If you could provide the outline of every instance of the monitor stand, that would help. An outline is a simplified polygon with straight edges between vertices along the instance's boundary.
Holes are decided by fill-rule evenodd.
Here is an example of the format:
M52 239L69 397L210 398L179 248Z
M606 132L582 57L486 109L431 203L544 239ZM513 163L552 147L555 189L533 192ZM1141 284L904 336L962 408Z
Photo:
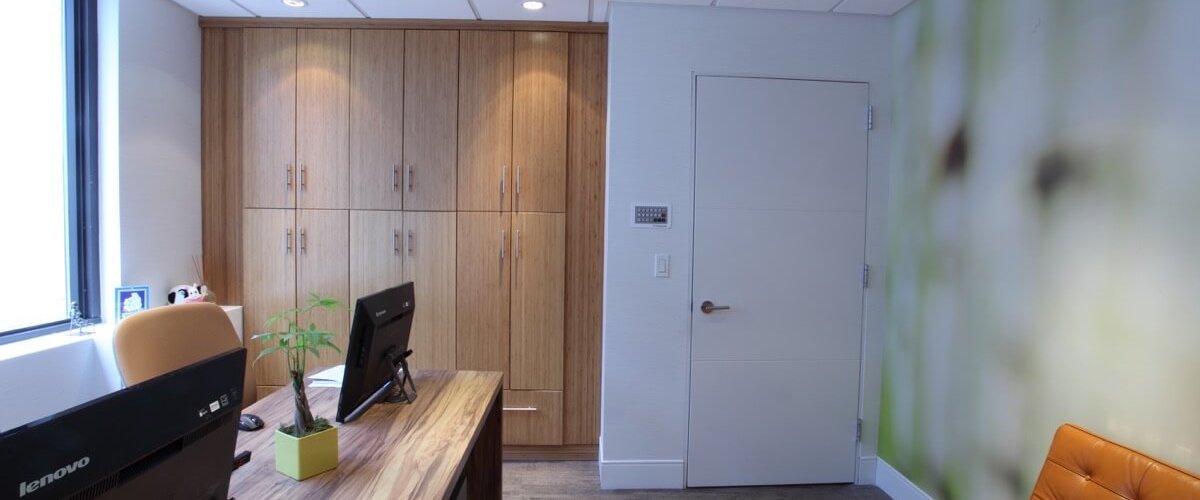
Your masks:
M406 359L414 352L410 349L401 353L395 348L391 348L385 355L393 367L392 374L393 387L391 392L384 400L384 402L391 403L398 403L402 402L410 404L414 402L417 397L417 391ZM401 370L402 374L396 371Z

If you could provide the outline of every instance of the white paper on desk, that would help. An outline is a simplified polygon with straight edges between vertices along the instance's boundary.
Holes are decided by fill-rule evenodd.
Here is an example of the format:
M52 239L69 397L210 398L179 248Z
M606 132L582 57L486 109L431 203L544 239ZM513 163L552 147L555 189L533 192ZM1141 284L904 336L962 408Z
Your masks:
M344 365L338 365L313 374L308 377L311 381L309 387L325 387L340 388L343 382L344 370Z

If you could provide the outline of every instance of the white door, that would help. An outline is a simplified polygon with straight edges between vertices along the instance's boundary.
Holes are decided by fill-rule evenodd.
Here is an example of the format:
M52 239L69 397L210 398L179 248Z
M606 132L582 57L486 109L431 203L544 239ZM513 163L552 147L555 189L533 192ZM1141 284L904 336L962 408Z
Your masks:
M867 157L865 118L868 95L867 84L760 78L698 77L696 85L696 165L690 415L687 479L689 487L853 482L855 478L861 337ZM729 309L701 311L706 301Z

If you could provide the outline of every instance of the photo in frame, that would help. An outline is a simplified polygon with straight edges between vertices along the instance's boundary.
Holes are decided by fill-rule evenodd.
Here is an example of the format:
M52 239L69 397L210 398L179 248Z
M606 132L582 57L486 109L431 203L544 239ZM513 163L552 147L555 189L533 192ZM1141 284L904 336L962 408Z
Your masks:
M148 286L142 285L136 286L124 286L116 288L116 319L119 321L133 314L149 308L149 296L150 290Z

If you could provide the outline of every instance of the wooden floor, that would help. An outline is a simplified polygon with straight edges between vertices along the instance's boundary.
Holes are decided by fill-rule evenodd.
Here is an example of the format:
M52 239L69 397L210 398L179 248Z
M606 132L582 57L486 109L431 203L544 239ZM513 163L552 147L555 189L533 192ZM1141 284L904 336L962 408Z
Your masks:
M830 499L859 500L888 500L888 496L874 486L832 485L781 487L727 488L708 488L681 490L658 490L608 491L599 489L598 463L594 462L505 462L503 472L503 497L507 499L602 498L669 499L673 498L730 499Z

